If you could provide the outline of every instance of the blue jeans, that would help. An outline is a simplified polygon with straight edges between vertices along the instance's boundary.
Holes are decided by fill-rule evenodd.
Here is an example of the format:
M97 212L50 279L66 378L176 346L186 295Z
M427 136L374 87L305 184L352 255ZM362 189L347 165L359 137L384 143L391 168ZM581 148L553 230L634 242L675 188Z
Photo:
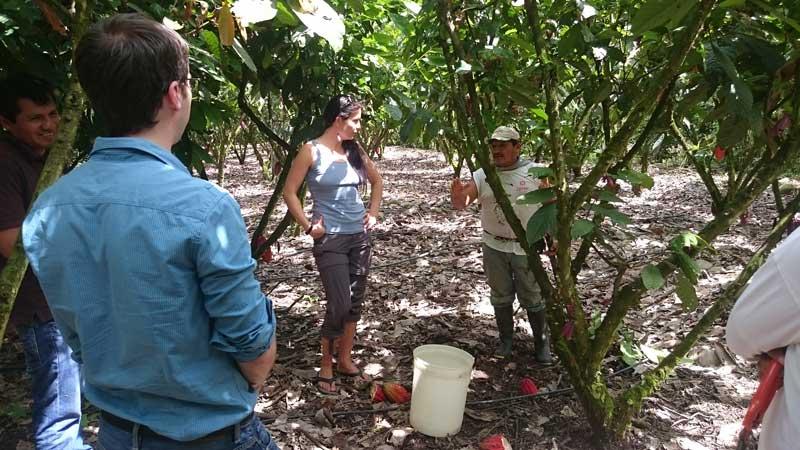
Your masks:
M81 409L80 380L79 365L70 357L72 353L53 320L44 323L38 322L29 326L19 327L19 333L22 339L28 372L32 382L33 412L32 423L36 450L78 450L91 449L89 445L84 444L80 433Z
M237 440L233 435L203 442L181 442L147 433L137 433L135 440L133 431L120 428L106 421L101 416L97 450L280 450L264 426L258 418L254 416L247 424L242 425Z

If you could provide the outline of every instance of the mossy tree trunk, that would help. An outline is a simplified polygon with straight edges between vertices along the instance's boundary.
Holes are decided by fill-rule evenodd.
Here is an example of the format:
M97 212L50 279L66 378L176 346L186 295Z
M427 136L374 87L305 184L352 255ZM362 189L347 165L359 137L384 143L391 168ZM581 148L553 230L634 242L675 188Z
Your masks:
M77 79L74 69L65 91L59 131L53 145L49 151L45 165L39 178L33 200L37 198L39 194L52 185L62 174L65 167L72 161L73 145L85 106L85 97ZM3 270L0 274L0 347L17 295L18 291L28 267L28 261L21 244L21 233ZM71 39L74 48L88 25L94 2L90 0L77 0L71 28L73 33Z

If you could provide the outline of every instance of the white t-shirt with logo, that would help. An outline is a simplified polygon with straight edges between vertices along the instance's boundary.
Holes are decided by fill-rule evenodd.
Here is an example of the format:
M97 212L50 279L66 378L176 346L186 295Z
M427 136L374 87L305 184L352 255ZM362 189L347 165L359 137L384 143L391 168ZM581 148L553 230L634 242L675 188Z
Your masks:
M481 207L480 216L483 229L483 242L490 247L498 251L520 255L525 255L524 251L517 241L515 236L495 198L493 192L487 182L484 170L480 169L473 173L473 178L476 184L478 192L478 201ZM544 165L531 162L523 162L517 167L510 170L497 170L498 175L516 214L523 226L527 227L528 220L539 209L539 204L521 205L516 202L517 197L531 191L537 190L540 185L539 179L531 176L528 172L532 167L544 167ZM494 237L513 239L514 241L501 240Z

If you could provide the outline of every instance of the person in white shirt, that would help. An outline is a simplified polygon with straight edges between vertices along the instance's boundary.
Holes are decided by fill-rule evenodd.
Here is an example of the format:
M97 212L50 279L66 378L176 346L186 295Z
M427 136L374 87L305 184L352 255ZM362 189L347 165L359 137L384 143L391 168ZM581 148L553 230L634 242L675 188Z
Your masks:
M481 224L484 231L482 240L483 264L490 288L490 299L494 310L499 333L500 342L495 354L500 357L510 357L513 349L514 317L513 305L515 297L526 310L534 336L535 358L539 363L548 364L552 362L548 338L544 305L538 284L528 266L527 257L516 238L486 181L486 176L482 168L472 174L472 180L465 182L455 178L451 185L451 202L455 209L464 209L476 199L480 205ZM519 133L513 127L500 126L491 134L490 143L493 160L504 188L520 221L525 226L539 205L525 205L515 203L518 196L542 187L542 182L528 173L531 168L541 166L520 158L521 144Z
M800 437L800 277L797 271L800 266L800 233L794 233L781 244L754 275L735 305L729 317L726 330L726 340L732 351L746 358L760 358L762 362L770 358L784 359L783 386L776 393L765 415L759 439L759 450L781 450L798 448Z

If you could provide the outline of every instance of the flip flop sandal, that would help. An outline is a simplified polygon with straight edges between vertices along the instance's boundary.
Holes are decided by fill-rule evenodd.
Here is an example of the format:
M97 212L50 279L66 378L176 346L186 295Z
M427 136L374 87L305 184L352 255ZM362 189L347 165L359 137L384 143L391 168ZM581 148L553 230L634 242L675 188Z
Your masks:
M338 375L343 376L349 378L356 378L362 376L363 374L362 370L360 368L355 372L351 372L349 373L340 371L336 368L335 370Z
M334 390L328 390L323 388L319 383L326 383L332 386L335 382L335 378L333 377L328 378L328 377L317 376L314 382L317 390L320 394L325 395L333 396L338 395L338 389L334 388Z

